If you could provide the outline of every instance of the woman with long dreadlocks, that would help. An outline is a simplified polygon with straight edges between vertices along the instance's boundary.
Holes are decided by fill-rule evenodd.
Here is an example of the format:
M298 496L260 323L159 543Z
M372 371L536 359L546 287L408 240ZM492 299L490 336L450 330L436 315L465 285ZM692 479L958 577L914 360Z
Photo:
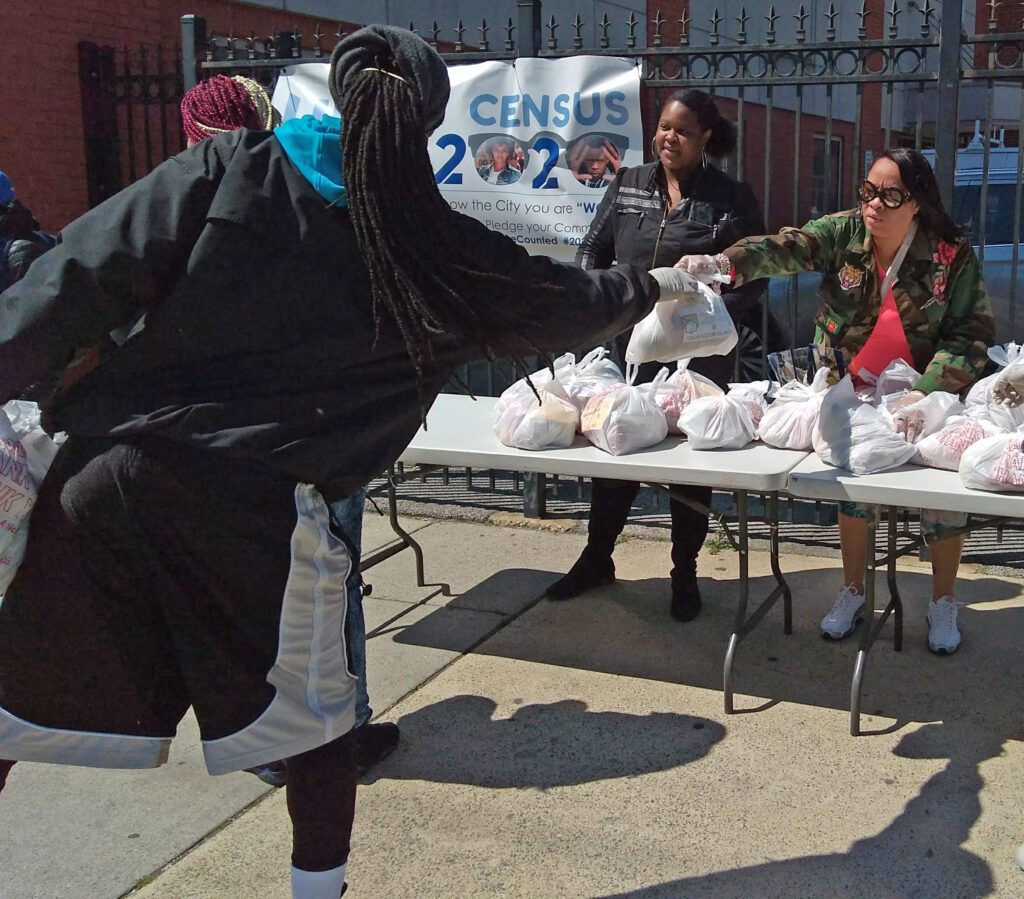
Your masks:
M24 280L3 294L0 324L0 400L62 368L74 352L145 312L143 326L99 367L57 394L49 411L54 426L70 434L39 491L24 560L0 607L0 758L109 767L161 765L179 720L191 704L199 721L208 769L215 775L288 757L287 803L293 824L292 895L336 899L342 890L354 809L356 766L350 737L356 693L342 636L350 552L329 526L328 504L365 483L397 458L455 367L474 357L542 353L609 338L647 313L656 299L682 296L692 283L682 271L623 267L589 272L535 256L451 209L435 188L426 137L441 121L448 95L447 68L430 46L407 31L374 25L341 41L331 59L331 89L346 122L341 132L311 120L280 133L239 130L205 139L65 228L60 244L36 262ZM420 250L423 233L431 236L430 252Z

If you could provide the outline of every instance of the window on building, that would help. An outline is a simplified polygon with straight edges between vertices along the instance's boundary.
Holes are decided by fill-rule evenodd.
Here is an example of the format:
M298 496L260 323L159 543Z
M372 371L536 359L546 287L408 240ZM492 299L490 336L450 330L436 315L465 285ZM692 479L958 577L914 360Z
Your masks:
M826 184L825 135L814 135L813 142L812 172L811 177L813 210L811 215L818 216L839 210L842 205L841 184L843 139L839 137L831 137L830 160L827 173L828 179Z

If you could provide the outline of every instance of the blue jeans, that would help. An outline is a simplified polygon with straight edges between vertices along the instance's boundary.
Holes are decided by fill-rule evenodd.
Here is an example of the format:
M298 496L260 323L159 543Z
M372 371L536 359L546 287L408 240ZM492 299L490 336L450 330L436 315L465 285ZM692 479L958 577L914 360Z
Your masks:
M350 670L357 678L357 693L355 713L357 727L368 722L372 716L368 693L366 675L366 635L362 601L362 579L359 568L360 563L362 522L365 503L365 489L361 488L347 498L330 504L331 514L335 524L346 536L354 552L352 568L346 584L348 598L345 634Z

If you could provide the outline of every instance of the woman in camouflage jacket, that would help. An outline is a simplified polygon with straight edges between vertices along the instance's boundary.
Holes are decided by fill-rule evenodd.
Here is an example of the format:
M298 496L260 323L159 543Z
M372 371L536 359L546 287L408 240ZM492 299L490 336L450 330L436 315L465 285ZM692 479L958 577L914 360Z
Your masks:
M901 405L908 406L935 390L961 393L981 375L994 336L994 317L982 285L980 267L969 240L944 209L932 169L926 159L916 150L900 148L882 152L858 190L860 205L856 209L819 218L800 228L784 228L778 235L745 238L715 258L719 268L731 268L734 287L759 278L814 271L822 274L814 339L822 358L833 359L839 371L878 376L887 363L901 357L923 373ZM948 533L965 523L963 516L923 511L922 528L930 546L933 569L933 599L928 612L930 650L945 654L955 651L960 642L954 588L964 537ZM823 635L837 640L850 635L861 619L867 536L866 511L855 504L843 503L840 509L840 532L845 584L821 626ZM886 297L880 297L881 282L906 242L905 256ZM692 258L679 261L691 270L703 263Z

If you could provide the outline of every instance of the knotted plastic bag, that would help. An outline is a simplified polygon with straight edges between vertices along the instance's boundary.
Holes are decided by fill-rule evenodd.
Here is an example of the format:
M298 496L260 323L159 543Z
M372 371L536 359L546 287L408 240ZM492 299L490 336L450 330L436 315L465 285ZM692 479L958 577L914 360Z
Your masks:
M723 300L712 287L702 282L696 282L697 294L680 299L656 303L652 312L634 326L625 353L625 362L633 364L655 361L670 362L686 358L728 354L736 345L738 338L735 326ZM718 276L707 276L717 281L726 280Z
M1004 431L986 418L964 415L951 416L939 430L919 440L915 445L915 455L912 461L925 466L946 470L958 471L962 457L965 451L979 441L1000 434Z
M593 444L613 455L622 455L654 445L664 440L668 432L666 417L654 399L655 392L668 376L667 369L663 369L651 384L632 386L637 370L630 365L627 369L627 384L611 386L603 393L593 397L588 401L581 418L581 431Z
M678 425L692 447L697 450L741 448L753 440L767 405L765 397L770 387L770 382L762 381L745 384L730 384L728 393L721 396L710 396L699 398L690 403L679 417Z
M573 442L580 417L559 379L550 379L536 387L539 398L531 391L527 392L516 391L511 397L503 395L495 405L493 427L498 439L505 445L526 450L537 450L568 447Z
M723 396L724 392L716 383L698 373L689 371L689 359L678 360L676 371L671 373L666 380L656 391L655 398L659 405L665 413L670 433L681 433L678 424L678 418L686 407L696 399L705 396Z
M827 368L817 369L810 385L798 380L793 380L782 386L777 392L772 403L765 412L757 431L758 438L769 445L780 448L800 450L810 450L822 400L827 389L827 381L830 373Z
M980 440L965 450L961 458L959 468L960 479L964 486L972 489L1001 492L1024 492L1024 449L1021 444L1024 437L1021 432L1000 434Z
M590 398L606 391L609 387L624 384L625 379L618 365L607 357L607 350L603 347L597 347L577 362L570 366L561 379L570 399L581 414Z

